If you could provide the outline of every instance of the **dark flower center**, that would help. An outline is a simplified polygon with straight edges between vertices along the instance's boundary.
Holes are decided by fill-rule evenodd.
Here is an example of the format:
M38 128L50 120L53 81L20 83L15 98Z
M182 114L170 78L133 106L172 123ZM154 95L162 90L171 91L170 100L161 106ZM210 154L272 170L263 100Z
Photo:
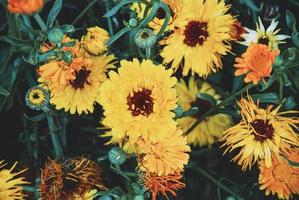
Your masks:
M32 97L35 99L39 99L40 97L38 93L34 93Z
M153 104L153 99L151 96L152 91L148 89L143 88L141 91L133 92L133 96L129 95L127 98L127 104L129 108L128 108L131 112L133 116L136 116L143 115L147 117L148 116L153 112L153 108L154 102Z
M88 85L88 83L87 79L90 73L89 69L88 71L84 66L80 71L75 72L75 76L76 76L75 80L74 80L70 82L73 88L78 89L82 89L84 88L84 84L87 83Z
M184 43L188 45L193 47L197 45L197 44L202 45L209 35L207 31L208 27L208 24L205 22L193 21L191 21L186 25L184 33L185 36Z
M251 126L252 126L254 130L253 134L254 134L256 140L259 141L266 141L264 140L269 139L273 138L274 133L274 129L272 125L271 125L267 119L266 121L259 119L252 121Z
M151 35L147 32L142 32L141 38L144 39L148 39L150 36Z
M269 39L266 37L261 37L263 38L259 38L258 43L261 44L268 45L269 43Z
M156 17L161 20L161 19L165 19L166 15L166 12L161 8L160 7L157 11ZM171 13L172 18L174 15L173 11L169 8Z
M196 115L192 116L195 118L199 118L213 107L213 105L208 101L200 98L196 98L196 100L192 102L191 103L191 107L198 107L199 111Z

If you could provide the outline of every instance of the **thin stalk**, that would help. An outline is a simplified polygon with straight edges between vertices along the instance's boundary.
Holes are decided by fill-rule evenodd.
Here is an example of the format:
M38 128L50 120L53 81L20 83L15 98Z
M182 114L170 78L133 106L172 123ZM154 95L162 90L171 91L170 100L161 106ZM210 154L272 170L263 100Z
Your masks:
M107 17L108 27L109 32L110 36L114 35L113 24L112 26L112 21L111 17ZM110 0L106 0L105 3L106 14L110 9L110 5L111 1Z
M146 55L146 59L150 59L151 55L151 47L146 47L148 48L145 48Z
M228 187L224 185L218 180L209 174L209 173L199 166L197 166L194 168L193 169L198 172L203 176L209 180L220 188L224 191L233 196L237 199L240 200L244 199L243 198L239 196L233 191Z
M23 190L26 192L34 193L35 191L35 187L31 186L24 185L26 186L22 186Z
M63 157L63 152L59 138L58 133L59 130L57 126L56 125L55 121L54 116L53 116L48 112L46 113L48 122L49 130L51 137L52 142L54 149L54 151L56 159L59 159Z
M279 83L279 97L281 101L283 100L284 88L283 82L282 78L280 78Z
M33 16L36 21L42 30L45 31L47 30L47 28L43 20L42 19L39 14L34 14Z
M219 110L220 108L233 100L238 96L245 92L246 91L250 89L255 85L252 84L248 84L247 86L241 89L233 94L211 109L204 114L183 134L186 135L187 135L195 128L207 117L213 114Z
M72 23L72 25L75 25L89 10L90 9L98 2L98 0L94 0L92 1L86 6L84 10L81 11L81 12L75 19Z
M32 28L32 26L29 16L25 15L22 15L23 20L24 22L27 26ZM28 34L31 40L32 39L33 40L34 39L34 35L32 33L28 33Z

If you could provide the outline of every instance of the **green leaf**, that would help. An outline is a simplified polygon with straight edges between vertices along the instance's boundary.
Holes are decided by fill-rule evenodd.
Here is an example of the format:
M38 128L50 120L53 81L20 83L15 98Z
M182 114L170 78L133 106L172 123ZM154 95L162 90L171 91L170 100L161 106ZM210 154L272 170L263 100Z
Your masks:
M286 10L286 18L287 26L294 32L296 32L296 19L292 12L288 10Z
M286 98L284 102L283 101L283 106L284 110L290 110L296 107L297 105L296 101L294 97L295 96L291 96L287 98Z
M112 17L114 15L124 6L131 3L143 3L147 5L148 5L148 2L145 0L122 0L122 1L107 12L103 17Z
M216 105L217 103L217 102L214 98L214 97L208 94L204 93L199 93L198 95L197 93L197 98L208 101L210 103L213 105Z
M111 37L107 43L107 46L110 46L111 45L123 35L128 32L132 30L134 28L130 27L126 27L122 29L121 30Z
M240 76L236 76L233 81L232 92L233 93L234 93L240 89L242 88L243 84L244 75Z
M22 47L20 46L25 47L23 46L33 47L33 42L30 40L22 40L18 38L13 36L7 35L8 36L4 36L0 37L0 40L7 42L12 45L18 47Z
M170 9L169 9L168 5L167 5L163 2L161 2L160 6L164 11L166 13L164 22L162 26L160 31L158 32L157 37L160 37L165 31L169 23L171 15Z
M0 94L4 96L9 96L10 94L10 92L6 89L4 87L0 86Z
M48 29L52 27L55 20L62 7L62 0L56 0L48 16L46 25L48 28Z
M240 3L243 4L244 4L248 7L253 11L255 12L259 12L260 9L257 7L253 0L240 0Z
M257 100L261 103L269 103L280 104L281 102L277 94L275 93L264 93L260 94L256 94L252 95L252 97L256 102Z
M299 59L299 51L298 49L294 47L291 47L289 48L283 52L281 56L282 56L282 59L285 65L286 65L290 64Z
M299 32L296 32L292 33L292 40L293 42L296 46L297 47L299 48Z
M154 19L156 15L159 8L160 8L161 4L160 2L154 2L153 6L150 12L142 21L139 25L140 28L142 28L146 27L149 23L150 22Z
M281 77L281 78L283 85L287 87L288 86L292 85L292 83L289 79L286 73L283 73Z
M71 33L75 31L75 27L72 25L70 25L66 24L68 25L63 25L58 28L60 28L62 32L67 33Z

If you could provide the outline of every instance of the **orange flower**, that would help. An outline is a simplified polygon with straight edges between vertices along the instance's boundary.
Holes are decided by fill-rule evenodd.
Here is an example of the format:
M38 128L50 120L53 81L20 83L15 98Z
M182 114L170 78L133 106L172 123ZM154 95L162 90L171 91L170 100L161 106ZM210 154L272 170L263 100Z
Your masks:
M190 152L190 148L187 144L187 138L181 135L184 133L180 130L176 130L175 132L171 131L168 137L166 137L157 142L153 143L147 140L140 139L137 143L142 153L140 157L140 166L142 170L157 174L158 176L171 174L178 171L183 171L184 167L189 162L189 156L187 152Z
M10 13L28 14L30 15L35 13L42 9L44 4L44 0L8 0L8 9Z
M259 176L259 183L261 184L260 189L262 190L266 189L265 194L268 195L271 193L273 194L277 194L279 199L289 199L293 193L299 193L299 168L291 166L285 158L280 157L278 160L272 158L273 166L268 168L265 165L265 161L263 160L259 162L260 175ZM297 151L287 152L287 158L294 162L299 162L299 152Z
M252 43L248 48L244 54L243 53L242 57L236 58L236 62L238 62L233 66L237 68L235 75L238 76L243 74L247 74L244 80L247 83L252 81L255 85L256 84L262 79L265 77L269 77L272 71L272 66L276 57L280 54L279 50L277 50L271 51L266 45L260 44L254 44Z
M40 197L45 200L73 200L77 197L83 197L86 193L93 189L106 190L101 179L101 169L95 162L82 157L82 158L69 159L61 161L49 160L46 164L41 173L41 181L39 189Z
M161 194L160 193L168 199L167 193L168 191L171 195L176 196L176 191L185 187L185 183L184 183L179 180L183 177L180 173L176 173L168 175L158 176L155 175L150 173L145 173L147 174L141 174L141 178L147 190L149 190L152 194L152 200L156 200L157 199L157 195Z

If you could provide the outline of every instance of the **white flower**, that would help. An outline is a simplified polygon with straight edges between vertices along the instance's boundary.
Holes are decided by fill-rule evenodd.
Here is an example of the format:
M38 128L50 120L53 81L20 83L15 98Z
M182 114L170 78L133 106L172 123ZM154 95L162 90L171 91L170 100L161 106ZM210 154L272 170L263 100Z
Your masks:
M260 18L259 18L256 26L256 30L253 30L245 27L246 32L242 36L244 40L245 41L238 42L243 45L248 46L252 43L259 43L267 45L273 50L278 48L278 44L285 43L284 39L290 38L290 36L281 34L276 35L280 30L281 29L274 30L277 28L278 22L273 19L269 27L266 30L265 28Z

